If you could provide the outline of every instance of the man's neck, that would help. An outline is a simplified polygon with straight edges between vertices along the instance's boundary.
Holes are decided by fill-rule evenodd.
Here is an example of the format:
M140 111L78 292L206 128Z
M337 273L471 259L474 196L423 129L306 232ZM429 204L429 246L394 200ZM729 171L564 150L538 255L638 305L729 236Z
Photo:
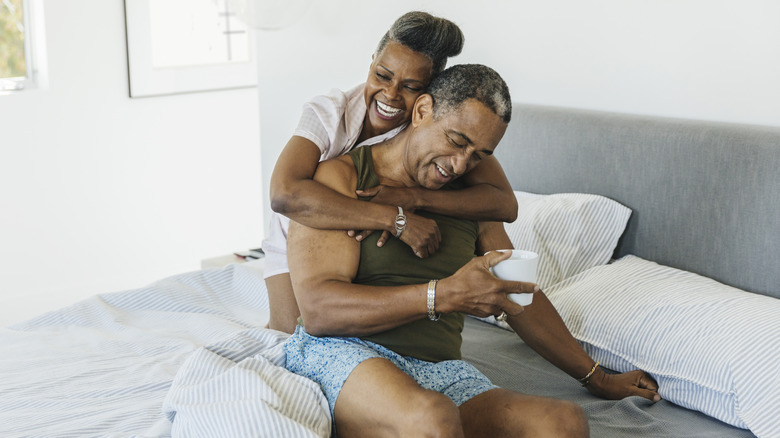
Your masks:
M407 128L396 136L377 144L372 147L372 157L375 171L380 180L381 184L389 186L402 187L412 187L418 184L412 179L404 165L406 162L406 150L410 129Z

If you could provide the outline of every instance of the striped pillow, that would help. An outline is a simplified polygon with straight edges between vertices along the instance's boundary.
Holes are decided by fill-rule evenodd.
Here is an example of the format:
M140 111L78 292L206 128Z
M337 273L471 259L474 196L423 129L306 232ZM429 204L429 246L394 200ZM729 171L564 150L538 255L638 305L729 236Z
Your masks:
M631 213L630 209L606 197L590 194L562 194L540 195L516 191L519 210L517 220L510 224L505 224L506 231L515 248L533 251L539 254L538 283L543 290L562 280L591 267L607 263L611 258L618 241L624 230Z
M668 401L699 411L741 428L747 428L760 437L780 437L780 419L777 409L780 404L780 378L777 373L780 355L780 300L739 290L695 274L656 264L634 256L627 256L610 265L595 267L555 285L545 291L575 337L582 342L592 357L611 369L622 372L639 368L649 372L659 383L661 396Z

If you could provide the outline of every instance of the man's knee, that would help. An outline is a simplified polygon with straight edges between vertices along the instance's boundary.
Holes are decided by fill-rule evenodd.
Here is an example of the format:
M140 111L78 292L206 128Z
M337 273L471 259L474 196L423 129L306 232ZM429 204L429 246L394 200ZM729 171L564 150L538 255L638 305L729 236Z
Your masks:
M444 437L463 437L459 408L445 395L432 391L422 391L410 399L407 408L408 415L404 415L403 430L399 436Z
M548 425L553 433L549 436L566 437L589 437L589 429L587 417L582 407L575 403L567 401L558 401L555 411L555 415L550 417L551 420Z

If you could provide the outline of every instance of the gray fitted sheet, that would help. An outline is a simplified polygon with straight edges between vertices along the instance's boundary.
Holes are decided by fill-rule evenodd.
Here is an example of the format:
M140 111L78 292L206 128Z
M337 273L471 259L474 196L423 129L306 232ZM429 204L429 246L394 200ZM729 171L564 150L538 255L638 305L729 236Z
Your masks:
M588 416L592 438L664 437L697 438L751 438L756 437L750 431L736 428L699 412L686 409L663 400L654 404L640 397L632 397L618 401L603 400L592 395L575 380L542 358L519 338L515 333L472 318L466 318L466 325L463 334L463 359L473 364L499 386L523 393L569 400L581 404Z

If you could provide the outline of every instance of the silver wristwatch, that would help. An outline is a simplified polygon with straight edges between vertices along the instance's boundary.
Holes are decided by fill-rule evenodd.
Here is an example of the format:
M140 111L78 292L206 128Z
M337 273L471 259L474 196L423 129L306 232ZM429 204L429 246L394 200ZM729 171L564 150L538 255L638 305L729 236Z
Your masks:
M394 223L395 227L395 237L400 239L401 234L405 229L407 224L407 220L402 208L398 205L398 214L395 219Z

